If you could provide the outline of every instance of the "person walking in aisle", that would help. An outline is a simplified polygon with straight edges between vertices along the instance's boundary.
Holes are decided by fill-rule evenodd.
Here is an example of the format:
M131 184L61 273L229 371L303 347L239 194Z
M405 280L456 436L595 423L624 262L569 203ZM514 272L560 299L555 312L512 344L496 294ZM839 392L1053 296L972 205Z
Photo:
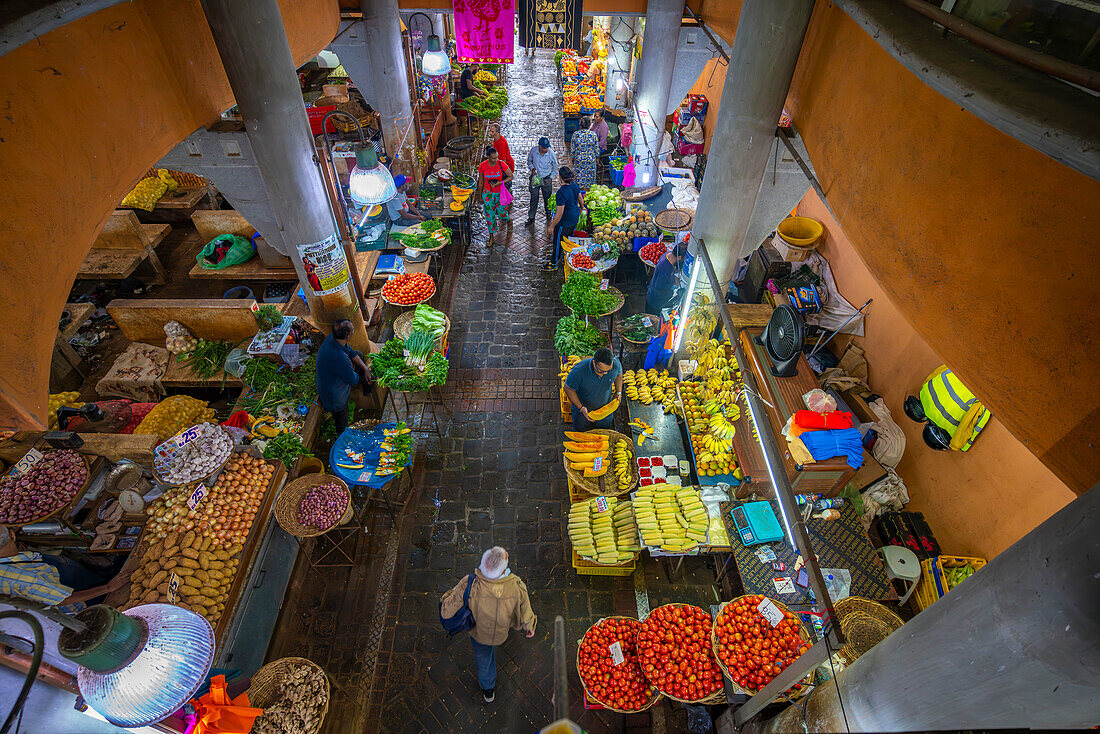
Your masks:
M491 124L488 128L488 139L492 147L497 150L501 162L512 172L514 178L515 167L514 160L510 152L510 147L507 141L501 133L499 122ZM505 208L507 213L504 218L507 220L511 219L510 213L513 200ZM509 192L512 192L512 184L513 178L504 183Z
M591 119L587 116L580 119L580 128L573 134L570 145L570 151L573 162L573 169L577 185L583 193L596 183L596 164L599 153L599 140L596 133L591 130Z
M609 127L607 123L604 119L602 110L596 110L592 116L592 121L591 130L597 135L599 151L601 157L607 153L607 141L609 133Z
M581 193L579 187L575 184L573 172L567 167L562 167L559 172L562 183L555 196L556 209L552 219L548 221L546 230L547 234L553 238L553 250L550 259L544 267L545 271L552 271L558 268L562 253L562 238L567 233L572 234L578 224L581 210Z
M507 640L510 628L520 630L529 638L534 636L537 618L533 612L525 582L508 569L508 552L500 546L494 546L483 553L480 566L474 573L468 605L475 624L470 633L479 685L486 703L494 701L497 670L494 649ZM465 577L453 588L443 595L440 613L443 618L451 617L460 610L470 577Z
M527 157L527 161L530 191L530 204L526 226L533 226L538 208L540 193L546 208L546 217L548 222L553 215L550 209L553 176L559 165L556 152L552 150L548 137L541 137L537 145L530 150Z
M501 162L496 149L492 146L487 146L485 150L485 160L479 165L479 185L488 231L487 247L492 247L495 241L495 237L505 213L504 208L500 203L502 186L512 179L513 171Z

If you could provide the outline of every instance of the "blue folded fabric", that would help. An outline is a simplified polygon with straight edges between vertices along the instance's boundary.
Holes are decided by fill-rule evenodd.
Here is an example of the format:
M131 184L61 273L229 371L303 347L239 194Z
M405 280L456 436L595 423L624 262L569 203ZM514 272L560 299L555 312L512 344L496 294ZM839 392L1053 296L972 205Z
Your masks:
M798 436L805 445L815 460L820 461L836 457L846 457L848 465L854 469L860 468L863 462L863 450L862 439L858 429L853 427L847 429L806 431Z

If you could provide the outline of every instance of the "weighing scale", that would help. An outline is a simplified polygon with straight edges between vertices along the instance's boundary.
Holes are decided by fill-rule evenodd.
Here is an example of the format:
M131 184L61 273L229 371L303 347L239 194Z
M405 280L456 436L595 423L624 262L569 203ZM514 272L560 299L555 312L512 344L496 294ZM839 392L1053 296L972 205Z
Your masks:
M730 513L743 544L747 546L781 540L785 536L772 507L768 501L758 501L743 504L733 509Z

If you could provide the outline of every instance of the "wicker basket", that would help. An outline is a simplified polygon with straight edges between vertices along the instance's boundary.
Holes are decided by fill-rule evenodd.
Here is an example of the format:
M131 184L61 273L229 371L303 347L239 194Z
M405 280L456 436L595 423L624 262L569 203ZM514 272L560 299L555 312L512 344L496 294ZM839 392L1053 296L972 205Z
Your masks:
M221 472L230 458L231 458L234 451L230 450L225 458L217 467L204 477L186 482L180 483L176 483L170 482L162 477L157 468L155 459L151 472L155 480L160 484L167 487L176 487L203 482ZM169 439L173 438L193 427L192 426L179 432Z
M623 333L623 322L619 321L615 326L615 333L625 342L636 345L647 345L653 337L648 338L644 341L637 341L626 337ZM655 336L659 335L659 326L661 321L660 317L652 314L645 313L641 315L650 317L652 323L658 326L658 332L652 336Z
M274 514L279 525L288 533L296 537L303 538L320 536L333 528L320 529L301 525L297 519L297 512L302 499L311 487L332 483L336 483L348 491L348 505L340 520L334 527L344 524L351 519L352 507L350 491L346 483L336 476L325 474L310 474L296 479L286 484L276 499L274 506Z
M730 684L736 692L752 695L757 691L740 686L736 683L726 666L718 655L718 640L715 631L717 620L722 614L726 606L739 600L745 598L750 595L743 595L728 602L724 602L720 605L718 614L714 616L711 631L711 652L725 676L730 680ZM811 688L813 677L812 669L802 680L803 685L799 690L786 692L792 698L797 698L806 694ZM809 634L801 620L795 614L795 618L799 620L799 634L807 642L811 642ZM791 611L784 603L769 598L778 608L785 612Z
M612 468L599 477L588 478L583 476L583 472L571 468L569 460L563 455L563 463L568 477L575 487L594 496L618 496L627 494L637 488L640 481L640 474L638 470L636 460L631 462L633 480L629 486L623 489L619 488L617 481L613 481L615 477ZM588 432L624 440L631 444L631 450L633 453L633 443L628 436L610 429L592 429Z
M63 504L39 517L22 522L10 524L4 523L0 525L8 527L19 527L36 523L41 522L53 516L64 509L70 506L75 498L81 496L86 492L89 485L93 479L92 464L92 458L86 455L80 454L84 462L86 470L86 477L85 481L77 491Z
M403 340L407 340L412 331L412 324L415 318L415 311L406 311L395 318L393 325L394 335ZM445 332L436 340L438 345L446 344L451 326L451 321L445 314Z
M654 223L662 230L666 232L676 232L690 230L695 213L691 210L683 208L670 208L659 212L654 218Z
M321 729L331 698L331 684L323 669L311 660L297 657L285 657L262 666L251 678L248 694L250 705L256 708L266 708L276 703L278 694L277 683L280 674L289 668L305 666L315 668L321 672L325 681L325 697L318 717L315 726L309 734L314 734Z
M883 605L865 598L849 596L838 601L834 606L846 643L840 651L849 665L904 624L903 620L895 613Z
M717 705L726 703L727 699L725 694L724 687L719 687L716 691L700 699L696 700L681 699L662 690L661 693L671 699L682 703L691 704ZM650 616L659 609L667 607L685 607L700 608L693 605L685 604L675 603L660 606L651 610ZM656 682L651 679L651 683L657 688Z
M577 642L577 654L575 660L575 664L580 681L585 694L592 700L597 702L607 710L622 714L626 714L639 713L647 710L653 706L659 701L662 694L654 688L654 694L650 699L642 708L634 710L625 710L616 708L601 700L587 688L579 667L579 657L580 647L583 640L583 636L581 640ZM616 615L617 616L604 617L600 619L589 628L589 630L606 620L613 619L629 619L633 620L635 618ZM644 671L642 675L644 678Z

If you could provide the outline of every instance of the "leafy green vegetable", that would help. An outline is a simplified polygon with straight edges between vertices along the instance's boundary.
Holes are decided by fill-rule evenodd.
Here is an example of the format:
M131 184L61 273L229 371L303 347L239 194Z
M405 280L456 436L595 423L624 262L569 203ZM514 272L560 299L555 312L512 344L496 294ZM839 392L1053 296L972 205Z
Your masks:
M629 317L621 322L621 333L630 340L638 342L647 340L658 333L658 326L651 317L649 317L644 314L636 314ZM650 323L647 327L645 321L648 317Z
M254 391L240 400L240 407L255 415L263 415L271 412L279 405L289 402L312 402L316 400L316 357L312 354L303 365L296 370L280 366L268 359L254 358L247 363L241 380Z
M617 296L611 291L603 291L599 289L600 280L596 276L581 272L573 272L567 279L561 290L561 299L563 303L577 313L583 315L598 315L606 313L618 302Z
M414 328L405 342L406 362L414 368L420 369L426 366L430 355L434 352L436 340L434 336L427 332Z
M433 249L451 242L451 233L440 221L432 219L419 225L423 232L405 233L390 232L389 237L405 247L415 249Z
M446 316L441 312L426 304L418 304L415 310L412 325L413 330L420 330L434 335L437 339L445 333L447 326Z
M397 337L387 342L379 353L370 355L372 373L376 378L379 385L386 386L404 392L417 392L426 391L429 387L445 384L449 369L449 362L440 352L432 352L423 368L418 368L408 364L404 355L405 342Z
M488 90L481 82L474 82L475 86L487 92L488 96L484 98L475 95L468 97L461 101L458 107L465 110L474 115L486 119L499 119L501 115L501 110L508 102L508 95L504 85L498 85Z
M313 456L302 443L298 435L293 433L281 433L267 441L263 454L264 458L281 460L289 470L298 456Z
M607 345L606 335L598 329L585 323L582 319L569 315L559 320L555 330L554 342L557 350L563 356L591 356L597 348Z
M224 368L225 361L233 347L232 343L220 341L210 341L200 338L195 349L189 352L177 355L177 361L181 364L186 365L192 373L201 379L206 380L211 378Z
M259 307L254 316L260 331L269 331L278 327L282 324L283 316L276 305L272 304L266 304Z

